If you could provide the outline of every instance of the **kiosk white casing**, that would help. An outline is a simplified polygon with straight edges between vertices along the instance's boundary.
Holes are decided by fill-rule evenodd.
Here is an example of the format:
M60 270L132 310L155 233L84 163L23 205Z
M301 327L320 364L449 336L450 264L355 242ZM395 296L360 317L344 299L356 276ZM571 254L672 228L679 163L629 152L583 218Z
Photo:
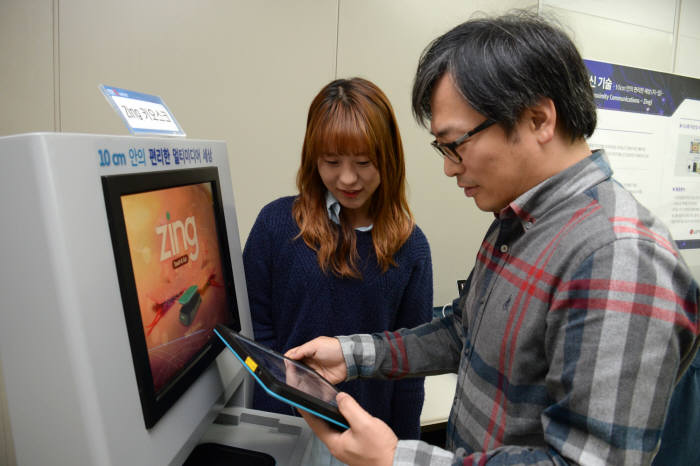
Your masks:
M196 443L205 438L245 448L254 439L258 450L268 447L280 464L300 463L311 433L299 418L274 415L274 421L297 426L293 437L236 421L233 425L211 424L218 414L229 412L234 418L249 411L255 416L270 414L249 410L252 384L231 354L223 353L182 396L153 428L145 429L128 338L101 182L101 176L204 166L217 166L242 333L252 335L233 192L225 142L218 141L54 133L35 133L0 138L0 211L3 217L0 239L2 309L0 313L0 355L6 389L11 429L18 464L135 465L181 464ZM149 159L149 149L183 149L211 155L178 164ZM224 402L240 384L234 408L224 408Z

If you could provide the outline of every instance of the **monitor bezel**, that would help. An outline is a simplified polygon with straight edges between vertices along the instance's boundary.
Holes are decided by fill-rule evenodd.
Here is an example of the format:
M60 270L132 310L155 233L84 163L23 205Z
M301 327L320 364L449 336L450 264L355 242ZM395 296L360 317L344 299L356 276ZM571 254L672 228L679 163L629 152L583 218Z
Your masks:
M148 430L152 428L209 366L222 350L224 346L213 332L208 341L159 392L155 391L141 315L121 199L122 196L204 183L210 183L212 188L213 210L219 243L229 317L227 325L240 330L240 323L222 199L217 167L200 167L177 170L167 170L142 173L101 176L109 226L128 336L145 426Z

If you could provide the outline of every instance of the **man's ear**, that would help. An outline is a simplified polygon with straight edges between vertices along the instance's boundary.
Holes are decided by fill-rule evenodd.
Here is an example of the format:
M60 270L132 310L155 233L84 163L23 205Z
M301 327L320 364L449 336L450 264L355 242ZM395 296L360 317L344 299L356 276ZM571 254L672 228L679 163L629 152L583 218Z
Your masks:
M530 130L533 131L537 141L541 144L551 141L554 136L556 125L556 108L551 98L543 97L537 103L526 110L527 122Z

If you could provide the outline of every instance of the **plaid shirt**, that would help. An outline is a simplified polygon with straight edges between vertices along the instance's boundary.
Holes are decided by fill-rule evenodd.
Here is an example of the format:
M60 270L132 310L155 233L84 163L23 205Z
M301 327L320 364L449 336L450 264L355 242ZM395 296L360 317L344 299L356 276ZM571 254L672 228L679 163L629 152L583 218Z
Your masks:
M485 236L464 292L453 306L455 314L415 328L380 334L339 337L348 367L348 377L371 376L385 378L458 372L458 382L447 429L447 451L418 441L399 441L393 464L481 464L491 460L500 464L648 464L655 454L673 386L692 359L698 345L698 286L679 254L666 228L615 181L602 150L596 153L529 190L500 212Z

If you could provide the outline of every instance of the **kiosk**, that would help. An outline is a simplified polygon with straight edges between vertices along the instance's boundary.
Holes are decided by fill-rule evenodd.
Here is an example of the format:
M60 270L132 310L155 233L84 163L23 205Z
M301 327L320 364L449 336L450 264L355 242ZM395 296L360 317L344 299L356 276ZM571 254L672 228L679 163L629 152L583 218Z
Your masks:
M196 445L199 459L213 464L220 455L244 455L247 450L269 454L278 465L304 464L312 434L301 418L251 410L252 381L212 332L215 324L225 324L251 337L252 333L226 145L218 141L56 133L33 133L0 138L0 212L3 218L0 239L3 305L0 311L0 352L17 464L123 465L193 464Z

